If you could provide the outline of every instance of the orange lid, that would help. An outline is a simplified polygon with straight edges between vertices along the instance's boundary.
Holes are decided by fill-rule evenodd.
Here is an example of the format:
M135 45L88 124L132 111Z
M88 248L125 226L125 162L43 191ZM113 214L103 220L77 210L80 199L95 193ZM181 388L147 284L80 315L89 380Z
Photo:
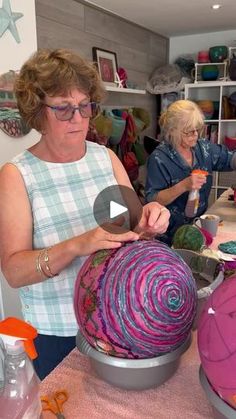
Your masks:
M208 172L204 170L199 169L195 169L190 173L193 174L201 174L206 176L207 174L208 176Z
M37 353L33 341L38 335L37 331L34 327L22 320L13 317L9 317L0 322L0 334L1 334L17 338L23 342L25 351L31 359L37 358Z

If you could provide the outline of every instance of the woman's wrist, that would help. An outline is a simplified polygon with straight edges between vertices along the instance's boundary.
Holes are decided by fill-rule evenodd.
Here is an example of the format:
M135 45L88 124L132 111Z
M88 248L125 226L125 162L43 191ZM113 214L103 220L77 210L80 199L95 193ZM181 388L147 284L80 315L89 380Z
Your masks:
M82 253L81 236L77 236L73 238L68 240L66 244L66 251L69 256L70 256L71 260L76 259L74 258L78 257L82 255Z
M186 178L179 182L179 184L176 184L180 186L180 195L185 192L187 192L191 190L190 182L189 181L189 177Z

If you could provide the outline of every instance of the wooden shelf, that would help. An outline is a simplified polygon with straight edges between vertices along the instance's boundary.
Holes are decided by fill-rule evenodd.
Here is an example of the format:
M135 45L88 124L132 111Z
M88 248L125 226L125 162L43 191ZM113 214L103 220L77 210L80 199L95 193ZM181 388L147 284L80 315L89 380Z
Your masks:
M215 81L200 81L196 83L189 83L185 84L185 87L193 89L193 88L200 89L198 88L215 87L226 87L235 86L236 84L236 82L234 81L228 80L230 81L223 81L217 80Z
M121 88L114 86L110 86L106 85L105 87L107 91L115 92L119 93L123 93L140 94L146 94L146 90L136 89L125 88Z

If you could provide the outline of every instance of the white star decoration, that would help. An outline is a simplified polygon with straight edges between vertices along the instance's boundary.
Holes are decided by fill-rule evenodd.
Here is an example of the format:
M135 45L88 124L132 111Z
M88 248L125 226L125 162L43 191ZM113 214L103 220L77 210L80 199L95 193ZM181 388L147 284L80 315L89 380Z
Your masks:
M17 43L20 43L20 39L18 31L15 22L22 17L23 17L23 13L12 12L11 7L9 0L3 0L2 3L2 8L0 8L0 39L7 29L11 32Z
M123 88L122 81L119 76L117 72L115 74L115 83L116 83L118 88Z

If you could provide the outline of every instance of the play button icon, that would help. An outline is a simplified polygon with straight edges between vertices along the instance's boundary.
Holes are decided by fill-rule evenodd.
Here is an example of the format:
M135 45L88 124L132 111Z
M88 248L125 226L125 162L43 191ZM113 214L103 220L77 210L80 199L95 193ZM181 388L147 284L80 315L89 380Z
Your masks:
M123 214L128 211L128 209L122 205L116 202L112 201L110 201L110 217L111 219Z
M127 231L137 225L141 217L142 211L142 206L134 190L125 186L113 185L102 190L98 195L95 200L93 209L94 217L98 225L108 231L113 233L120 234L121 232L120 228L117 228L117 224L122 225L123 231Z

